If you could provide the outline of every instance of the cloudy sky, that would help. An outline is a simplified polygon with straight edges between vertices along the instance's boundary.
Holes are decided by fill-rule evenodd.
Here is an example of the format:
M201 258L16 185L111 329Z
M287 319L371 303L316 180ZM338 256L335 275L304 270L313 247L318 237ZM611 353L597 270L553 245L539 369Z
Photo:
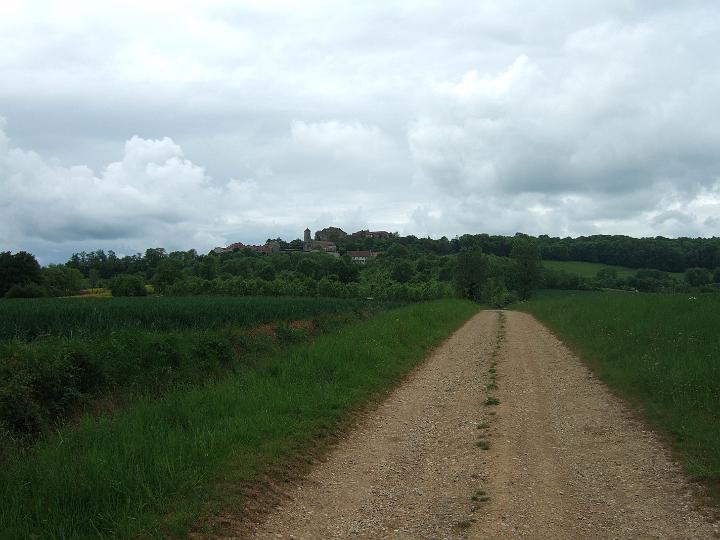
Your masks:
M74 251L104 248L127 254L153 246L204 251L233 241L258 242L270 237L298 238L304 229L335 225L350 231L367 228L434 237L483 232L576 235L603 233L643 236L710 236L720 234L720 4L715 0L396 1L363 2L270 0L187 2L175 0L73 1L0 0L0 250L30 250L45 263L64 260Z

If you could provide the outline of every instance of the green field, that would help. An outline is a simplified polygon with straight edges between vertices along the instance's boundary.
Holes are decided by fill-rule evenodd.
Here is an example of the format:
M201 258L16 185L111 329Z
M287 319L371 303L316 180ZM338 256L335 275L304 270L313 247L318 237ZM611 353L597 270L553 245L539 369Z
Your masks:
M661 429L681 454L687 469L693 477L706 481L716 493L720 493L720 356L720 295L615 293L578 293L540 295L534 300L521 304L519 308L535 315L578 351L604 380L630 401L640 405L650 422Z
M110 414L85 416L79 424L47 435L30 450L11 452L0 470L0 530L6 538L65 538L108 537L135 538L183 536L199 518L222 507L239 504L239 487L255 478L270 465L287 462L332 431L347 414L395 382L425 356L429 348L439 343L479 309L470 301L442 300L392 309L373 318L315 338L312 342L298 345L259 360L235 374L199 385L176 388L159 396L146 396L125 409Z
M562 261L544 260L542 263L543 266L550 269L574 273L586 278L595 278L599 270L606 269L615 269L619 278L627 278L635 275L638 269L621 266L579 261ZM683 278L683 273L668 273L679 279Z
M276 321L309 319L319 315L387 306L379 302L352 299L261 297L190 296L185 297L95 298L68 298L0 300L0 340L15 339L29 340L41 336L59 336L74 337L113 332L131 328L149 331L208 330L232 326L244 328Z
M624 278L629 277L635 274L637 269L628 268L626 267L578 261L561 261L543 260L542 266L553 270L564 271L570 273L574 273L585 278L595 278L599 270L608 268L616 270L619 278Z

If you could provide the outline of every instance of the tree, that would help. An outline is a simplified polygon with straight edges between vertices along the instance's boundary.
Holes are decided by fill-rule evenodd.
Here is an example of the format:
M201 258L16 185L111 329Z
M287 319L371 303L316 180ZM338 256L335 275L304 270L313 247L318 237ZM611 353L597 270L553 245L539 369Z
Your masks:
M122 274L113 278L110 282L109 287L113 296L146 296L147 292L142 277L135 275Z
M167 254L165 248L148 248L145 252L144 258L147 266L146 271L146 277L149 278L152 276L159 263L166 258L167 258Z
M9 252L4 252L0 253L0 296L4 296L13 285L40 284L41 280L41 269L39 264L33 255L27 252L21 251L13 255Z
M199 276L205 279L210 280L214 279L217 275L218 269L218 259L214 256L205 256L202 260L199 266L198 270Z
M271 281L275 279L275 274L276 274L275 270L272 265L267 263L262 263L258 268L256 272L256 276L266 281Z
M513 242L510 254L515 263L517 292L520 299L527 299L531 296L532 290L536 287L539 280L540 264L541 261L539 249L535 240L529 237L523 236L516 236Z
M52 296L68 296L77 294L82 289L83 283L83 277L79 270L62 265L50 265L41 270L42 281L48 292Z
M400 283L407 283L412 278L414 274L414 270L410 262L406 260L402 260L394 265L391 275L392 279Z
M476 301L480 301L482 296L482 289L488 277L489 268L487 258L479 249L474 249L461 252L457 257L457 263L455 271L455 284L458 294L463 297Z
M618 282L618 274L616 269L612 268L603 268L597 271L596 278L599 286L608 288L612 288L617 286Z
M708 269L704 268L688 268L685 272L685 281L690 285L696 287L702 286L710 283L713 277L711 273Z
M89 277L89 283L91 288L95 288L98 287L100 280L100 272L96 269L92 268L94 269L90 269L88 277Z
M153 284L159 291L163 291L174 284L182 275L182 262L176 259L167 258L160 261L157 266L155 274L153 278Z
M29 282L31 283L20 284L16 284L11 287L5 295L5 298L9 299L22 298L38 298L47 296L47 292L45 288L35 283Z

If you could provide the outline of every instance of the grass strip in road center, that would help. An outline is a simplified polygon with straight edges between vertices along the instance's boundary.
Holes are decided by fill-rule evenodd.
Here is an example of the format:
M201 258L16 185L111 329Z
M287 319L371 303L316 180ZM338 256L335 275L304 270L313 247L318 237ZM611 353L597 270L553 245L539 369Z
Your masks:
M124 411L98 418L87 417L76 427L45 438L28 453L14 458L0 470L0 530L13 538L144 537L184 536L200 515L217 506L224 496L212 486L247 483L268 465L292 459L301 448L307 448L317 436L328 432L353 410L393 384L426 356L428 348L435 346L479 310L468 301L442 300L412 305L382 313L375 318L280 352L243 374L201 386L175 390L157 399L143 399Z

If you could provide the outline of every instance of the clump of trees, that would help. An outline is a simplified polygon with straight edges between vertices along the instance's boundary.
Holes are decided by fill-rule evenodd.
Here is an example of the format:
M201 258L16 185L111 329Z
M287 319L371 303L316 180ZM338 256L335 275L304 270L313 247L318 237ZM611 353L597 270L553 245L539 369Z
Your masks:
M109 287L113 296L120 297L145 296L148 294L142 277L135 275L122 274L112 278L109 283Z
M469 249L458 254L455 281L456 288L459 295L495 307L501 307L518 299L523 300L528 299L540 283L540 252L534 239L518 234L513 243L508 258L485 254L480 249Z
M67 296L77 294L84 286L84 280L82 274L76 269L61 265L52 265L42 268L34 256L26 252L22 251L14 254L7 252L0 253L0 297L13 298L30 298L52 296Z

